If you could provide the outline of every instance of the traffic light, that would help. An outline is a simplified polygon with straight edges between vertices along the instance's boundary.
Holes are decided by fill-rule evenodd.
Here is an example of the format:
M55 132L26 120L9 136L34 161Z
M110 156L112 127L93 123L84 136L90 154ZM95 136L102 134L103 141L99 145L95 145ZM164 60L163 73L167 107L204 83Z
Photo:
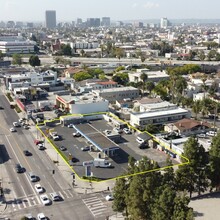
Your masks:
M55 174L55 170L52 170L52 174Z

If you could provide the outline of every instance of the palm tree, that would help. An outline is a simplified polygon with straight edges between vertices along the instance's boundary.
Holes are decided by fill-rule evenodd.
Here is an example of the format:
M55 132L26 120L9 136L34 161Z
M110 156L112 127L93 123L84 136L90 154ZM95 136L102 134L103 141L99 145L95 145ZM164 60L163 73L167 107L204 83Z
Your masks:
M142 87L143 85L142 89L144 95L144 93L146 84L148 77L149 76L145 73L142 73L140 77L141 81L142 79L143 84Z
M197 119L197 117L201 109L201 102L198 100L193 102L192 110L195 114L195 119Z

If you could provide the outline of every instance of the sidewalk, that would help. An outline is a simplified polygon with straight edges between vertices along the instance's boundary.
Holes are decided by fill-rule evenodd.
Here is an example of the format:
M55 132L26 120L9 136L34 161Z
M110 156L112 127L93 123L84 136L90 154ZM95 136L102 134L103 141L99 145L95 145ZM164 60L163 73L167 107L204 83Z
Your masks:
M114 186L115 180L113 180L103 181L99 183L97 182L90 182L87 180L83 180L76 175L75 176L75 182L73 186L73 177L72 173L74 173L74 171L68 163L62 159L62 157L56 151L52 145L48 142L45 139L45 147L46 147L45 151L49 157L52 161L59 161L59 163L54 164L56 170L57 168L69 186L70 187L78 194L84 195L92 193L104 192L105 194L110 193ZM30 131L34 137L33 141L39 137L39 132L34 124L31 119L29 122L30 127ZM125 218L120 214L115 215L109 216L109 220L122 220ZM0 202L0 214L4 212L5 211L7 207L7 203L4 201ZM17 113L19 117L19 118L23 118L26 113L22 111L23 112Z

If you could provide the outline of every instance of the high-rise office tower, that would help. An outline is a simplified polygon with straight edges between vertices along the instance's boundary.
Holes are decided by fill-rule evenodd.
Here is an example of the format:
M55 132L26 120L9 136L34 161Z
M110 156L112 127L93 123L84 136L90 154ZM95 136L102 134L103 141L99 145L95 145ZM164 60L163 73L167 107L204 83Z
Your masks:
M46 19L46 28L51 28L51 29L56 27L56 11L51 10L47 10L49 11L46 11L45 15Z
M110 17L102 17L102 20L101 25L107 27L111 26L110 25Z
M100 25L100 18L87 18L87 27L99 27Z
M168 26L172 26L171 25L170 21L166 18L161 18L160 23L160 27L163 28L167 28Z

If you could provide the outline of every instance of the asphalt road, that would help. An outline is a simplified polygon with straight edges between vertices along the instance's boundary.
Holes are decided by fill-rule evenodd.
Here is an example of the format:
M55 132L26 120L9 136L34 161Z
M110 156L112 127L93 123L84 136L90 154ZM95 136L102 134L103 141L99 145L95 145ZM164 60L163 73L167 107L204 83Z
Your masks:
M18 116L13 109L11 109L8 102L0 90L0 105L4 107L4 110L0 110L0 162L2 167L3 165L8 175L7 183L3 180L4 191L7 198L8 207L7 209L8 217L12 217L14 215L15 220L20 214L27 213L32 210L37 213L43 210L53 219L72 219L72 217L75 213L76 219L82 219L80 216L83 215L83 219L93 219L91 213L69 186L63 178L59 171L44 151L41 151L37 149L33 142L33 138L32 133L28 130L26 130L22 127L17 128L17 132L11 133L9 130L13 122L18 120ZM64 200L58 203L53 203L49 206L45 208L40 200L39 195L34 188L35 183L31 182L28 176L28 172L33 171L40 179L38 182L43 186L47 195L52 192L58 192ZM15 163L20 163L25 168L25 172L18 174L15 169ZM22 152L26 149L32 152L32 156L26 157ZM73 210L73 206L80 207ZM4 175L0 172L1 178ZM51 173L55 169L55 174ZM15 216L14 213L18 213Z
M94 176L103 179L114 178L122 175L127 171L128 165L128 159L129 155L133 156L136 160L140 160L143 156L147 156L148 158L158 162L158 164L162 167L166 166L167 155L164 153L151 148L147 149L139 149L138 144L136 140L136 134L132 134L128 135L123 133L121 138L122 142L117 145L119 149L115 151L114 155L110 157L110 161L113 167L114 168L96 168L93 166L91 167ZM73 137L72 133L75 132L75 129L61 126L59 124L48 128L53 129L62 137L60 141L54 141L54 143L57 147L64 146L68 149L63 152L68 157L69 152L73 157L79 160L73 164L73 168L76 173L81 177L85 175L85 167L83 167L83 162L93 160L98 157L98 152L82 151L80 147L88 146L86 138L80 137ZM112 130L113 127L103 120L99 120L95 121L91 121L89 125L87 124L80 124L75 126L87 135L103 135L102 140L102 147L105 148L105 143L109 143L110 141L106 142L105 139L107 138L103 133L104 130ZM89 129L88 126L92 126L93 129ZM178 163L173 159L174 164ZM44 130L47 128L43 127L41 128Z
M72 61L70 62L80 62L86 64L93 63L99 64L103 63L106 64L110 63L119 64L125 64L129 65L136 64L143 64L141 61L141 59L121 58L120 60L116 58L92 58L74 57L70 58L68 57L64 57L65 59L70 60ZM204 65L219 65L220 63L219 61L188 61L176 60L172 60L170 61L165 58L157 58L159 59L155 59L155 61L145 61L144 64L149 65L153 65L157 64L160 65L162 61L163 62L170 62L172 66L173 65L193 64ZM41 61L41 64L54 64L54 58L51 56L47 56L43 55L45 56L39 56ZM23 58L24 63L29 61L29 58ZM5 60L12 60L12 58L8 57L5 58Z

